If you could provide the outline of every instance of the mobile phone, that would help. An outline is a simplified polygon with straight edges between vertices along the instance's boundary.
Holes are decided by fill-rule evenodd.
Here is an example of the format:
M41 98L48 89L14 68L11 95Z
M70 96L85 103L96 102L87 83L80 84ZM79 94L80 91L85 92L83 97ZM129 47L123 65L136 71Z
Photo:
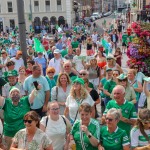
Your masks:
M37 91L38 89L38 85L39 85L37 81L34 81L33 83L36 89Z

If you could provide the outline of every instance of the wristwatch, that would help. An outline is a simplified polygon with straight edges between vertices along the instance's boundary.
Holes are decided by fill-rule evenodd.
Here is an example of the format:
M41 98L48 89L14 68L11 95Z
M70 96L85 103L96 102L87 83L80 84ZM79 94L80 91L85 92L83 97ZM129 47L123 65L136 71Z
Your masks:
M92 134L90 132L88 135L88 138L91 138L92 136Z

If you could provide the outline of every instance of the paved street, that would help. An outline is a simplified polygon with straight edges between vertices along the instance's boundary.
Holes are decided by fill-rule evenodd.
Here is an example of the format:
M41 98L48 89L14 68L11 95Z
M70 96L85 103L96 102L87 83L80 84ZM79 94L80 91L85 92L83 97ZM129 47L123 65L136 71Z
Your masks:
M99 19L95 21L98 27L98 33L103 34L104 30L102 26L102 24L104 21L105 18L107 24L106 27L110 26L109 25L109 23L111 23L113 21L114 17L113 15ZM126 63L128 59L128 56L127 58L126 53L122 55L122 68L125 74L126 72L127 74L128 65L127 67ZM86 49L82 49L82 55L86 55ZM122 45L121 47L122 43L118 43L118 45L121 49L122 47ZM114 53L114 48L113 51Z

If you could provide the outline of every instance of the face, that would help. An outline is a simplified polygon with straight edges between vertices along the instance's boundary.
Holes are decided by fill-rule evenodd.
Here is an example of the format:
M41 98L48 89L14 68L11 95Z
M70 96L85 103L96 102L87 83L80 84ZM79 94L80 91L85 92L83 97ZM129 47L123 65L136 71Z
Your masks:
M113 77L115 77L115 78L119 76L119 75L118 71L113 71Z
M89 78L88 77L88 75L86 71L80 71L79 74L80 78L85 79Z
M60 80L61 85L66 85L68 81L66 75L62 75L59 80Z
M113 90L114 98L115 99L117 103L121 103L125 101L124 100L125 93L122 93L122 90L118 89L120 88L116 88Z
M61 58L60 57L60 54L58 53L54 53L54 57L57 59Z
M134 73L132 72L134 71L129 71L127 75L129 80L133 80L135 77Z
M107 58L107 63L112 63L113 61L113 59L111 58Z
M113 126L117 126L118 121L117 121L113 115L109 114L107 114L105 119L106 123L106 124L108 127L108 128Z
M9 78L8 76L8 80L10 84L12 84L16 83L16 76L10 76Z
M49 77L53 77L55 72L51 70L50 69L47 73L47 74Z
M21 69L20 71L19 69L19 74L21 74L25 75L25 69Z
M1 53L1 55L2 57L6 57L7 56L5 52L3 53Z
M76 55L78 55L79 56L81 52L80 53L80 49L77 48L76 51Z
M136 65L132 67L134 68L133 69L137 72L138 72L138 66Z
M27 63L27 68L30 68L32 70L33 65L31 63Z
M58 104L57 103L53 103L52 105L51 103L49 110L48 111L51 116L58 116L60 112L60 109Z
M10 65L9 67L8 65L8 70L14 70L15 66L16 65Z
M90 61L91 65L96 65L97 63L96 59L93 59Z
M42 53L38 53L38 57L41 58L42 58L43 54Z
M39 67L37 67L36 70L33 71L33 76L36 76L37 77L41 75L41 68Z
M64 71L68 73L70 73L71 69L71 65L69 63L65 63L67 64L64 64Z
M142 120L142 123L144 127L144 129L150 129L150 118L147 120Z
M123 85L121 86L126 87L127 85L127 79L120 80L118 79L120 85Z
M81 84L77 82L76 81L73 85L74 90L80 90L81 88Z
M34 120L29 117L25 117L27 118L24 118L24 123L27 129L31 129L36 128L37 123L38 122Z
M22 57L22 54L17 54L17 57L20 58Z
M13 90L10 95L11 100L12 98L12 102L16 103L14 102L19 102L20 98L20 92L17 90Z
M113 75L113 71L107 71L107 73L108 77L112 77Z
M88 124L90 122L91 114L90 112L81 111L80 113L80 117L82 121L83 126L84 124Z

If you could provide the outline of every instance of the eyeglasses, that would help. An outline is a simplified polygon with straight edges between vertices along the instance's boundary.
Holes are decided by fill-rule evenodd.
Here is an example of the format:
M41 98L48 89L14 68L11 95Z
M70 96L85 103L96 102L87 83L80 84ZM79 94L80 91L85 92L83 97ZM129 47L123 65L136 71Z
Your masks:
M53 73L55 72L48 72L48 74Z
M85 73L81 73L79 74L85 76L87 74Z
M24 120L24 124L25 123L29 122L27 123L31 124L33 120Z
M53 108L49 110L56 111L57 111L61 108Z
M114 119L110 118L106 118L105 117L106 121L112 122Z
M64 66L65 68L69 68L71 66Z
M113 58L107 58L107 60L111 60Z
M122 80L117 80L120 82L126 82L128 80L124 79Z

